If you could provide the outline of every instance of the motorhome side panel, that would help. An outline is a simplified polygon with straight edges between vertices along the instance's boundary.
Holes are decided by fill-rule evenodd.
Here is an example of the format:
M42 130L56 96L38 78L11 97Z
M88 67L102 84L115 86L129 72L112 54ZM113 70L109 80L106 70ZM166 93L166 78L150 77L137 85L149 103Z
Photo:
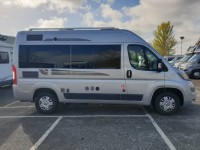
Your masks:
M9 47L0 46L0 87L8 86L12 85L12 75L11 60L11 49L13 48Z
M61 44L57 45L53 44L43 45L45 44L27 45L23 44L19 45L19 67L17 75L18 75L18 99L25 100L32 100L33 96L35 90L40 89L50 89L54 90L59 97L60 102L73 101L80 100L85 101L87 100L95 102L98 97L106 102L106 100L120 100L120 94L126 93L126 91L123 91L121 87L125 85L124 77L123 64L123 53L122 49L123 47L121 43L91 43L86 43L84 44L79 44L67 45ZM93 95L97 94L97 96Z

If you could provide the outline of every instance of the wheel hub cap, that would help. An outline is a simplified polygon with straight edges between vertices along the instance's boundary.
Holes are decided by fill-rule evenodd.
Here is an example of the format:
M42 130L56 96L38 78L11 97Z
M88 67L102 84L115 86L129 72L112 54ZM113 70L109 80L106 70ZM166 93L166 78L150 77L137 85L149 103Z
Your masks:
M52 99L51 98L47 96L42 96L44 97L40 98L39 103L40 108L44 110L48 110L51 109L51 108L53 105Z
M175 105L175 101L172 97L166 96L167 97L163 97L160 102L160 107L163 111L168 112L172 111L173 109L174 111Z

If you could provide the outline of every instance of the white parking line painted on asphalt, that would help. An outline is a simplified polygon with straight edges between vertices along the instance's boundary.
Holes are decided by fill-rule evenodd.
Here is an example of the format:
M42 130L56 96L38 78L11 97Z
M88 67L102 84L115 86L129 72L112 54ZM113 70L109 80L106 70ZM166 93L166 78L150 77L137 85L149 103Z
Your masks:
M10 119L23 118L58 118L63 116L0 116L0 119Z
M18 102L20 102L18 101L20 100L16 101L5 106L3 107L8 107Z
M108 118L121 118L121 117L125 118L138 117L149 117L146 115L79 115L75 116L71 115L73 116L64 116L62 117L69 118L103 118L101 117Z
M5 119L20 118L57 118L61 117L66 118L121 118L121 117L125 118L129 118L133 117L131 118L138 117L149 117L146 115L79 115L63 116L50 116L46 115L48 116L0 116L0 119Z
M176 149L169 139L168 138L161 129L150 114L148 113L144 107L143 108L143 109L145 113L148 117L158 132L163 139L170 149L171 150L176 150Z
M3 106L5 107L0 107L0 109L7 109L20 108L31 108L36 106L12 106L10 107L6 106L8 107Z
M1 92L13 92L13 90L4 90L0 89Z
M47 137L50 133L57 125L61 120L63 117L59 117L52 125L44 134L31 148L30 150L34 150L38 148L41 144Z

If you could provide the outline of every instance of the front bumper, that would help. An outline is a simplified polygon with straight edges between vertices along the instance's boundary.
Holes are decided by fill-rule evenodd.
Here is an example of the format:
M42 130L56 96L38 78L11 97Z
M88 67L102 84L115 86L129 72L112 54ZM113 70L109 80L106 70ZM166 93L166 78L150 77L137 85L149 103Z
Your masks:
M190 81L187 81L186 85L187 84L185 91L185 97L184 104L190 104L196 100L196 95L195 88L194 84Z

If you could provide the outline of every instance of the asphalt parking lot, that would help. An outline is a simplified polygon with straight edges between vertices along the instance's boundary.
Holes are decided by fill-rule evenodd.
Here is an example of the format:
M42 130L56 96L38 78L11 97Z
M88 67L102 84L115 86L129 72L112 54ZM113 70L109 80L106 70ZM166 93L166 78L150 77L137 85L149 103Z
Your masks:
M137 149L137 150L154 149L171 150L175 149L180 150L195 150L200 149L200 80L193 80L196 87L197 98L196 102L189 106L181 108L177 114L172 116L162 116L155 113L154 111L147 107L138 106L116 105L83 105L79 104L73 105L68 105L62 104L54 114L48 115L44 115L37 112L33 103L14 101L12 92L12 88L6 88L0 89L0 149L5 150L18 150L37 149L41 150L48 149L84 150L130 150Z

